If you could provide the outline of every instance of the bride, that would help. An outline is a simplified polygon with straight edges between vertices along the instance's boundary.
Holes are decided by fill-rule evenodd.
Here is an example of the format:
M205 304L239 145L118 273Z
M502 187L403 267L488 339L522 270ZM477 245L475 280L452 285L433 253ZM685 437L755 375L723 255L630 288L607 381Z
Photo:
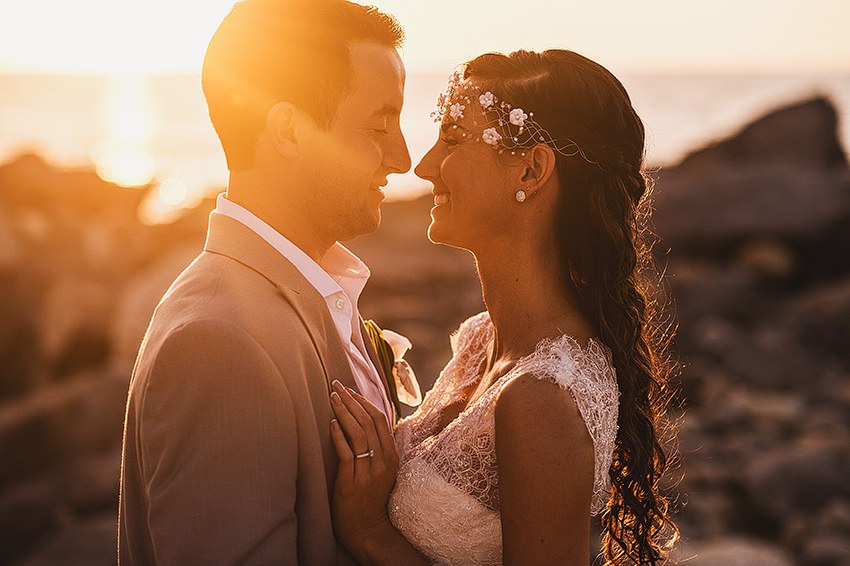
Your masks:
M667 393L664 361L658 339L642 224L646 218L648 191L643 171L644 129L621 83L603 67L569 50L479 55L454 76L439 103L440 137L414 171L433 184L434 205L429 233L431 241L470 250L475 256L487 310L463 323L452 339L454 355L417 411L390 431L385 417L362 397L336 383L331 395L336 416L330 427L340 461L333 502L334 525L338 538L362 564L589 564L590 516L601 511L607 564L662 562L665 550L662 532L676 534L657 484L667 465L659 433Z

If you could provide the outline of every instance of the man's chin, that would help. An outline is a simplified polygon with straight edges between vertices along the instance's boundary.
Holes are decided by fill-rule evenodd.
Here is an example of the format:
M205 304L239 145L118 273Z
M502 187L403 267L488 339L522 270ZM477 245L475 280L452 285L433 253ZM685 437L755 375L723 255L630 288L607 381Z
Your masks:
M382 218L382 214L380 208L377 208L370 216L369 221L364 224L364 231L361 233L364 235L371 234L377 231L380 227Z
M367 217L362 218L360 222L358 222L356 226L352 226L351 232L338 240L340 241L349 241L361 236L375 233L379 229L381 222L381 211L378 209Z

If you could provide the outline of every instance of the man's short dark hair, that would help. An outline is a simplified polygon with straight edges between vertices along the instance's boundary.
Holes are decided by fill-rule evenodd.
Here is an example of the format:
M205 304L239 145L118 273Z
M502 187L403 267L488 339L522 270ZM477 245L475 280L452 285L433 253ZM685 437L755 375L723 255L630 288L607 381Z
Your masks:
M249 169L253 162L255 145L265 125L268 110L280 101L288 101L308 113L319 127L327 129L333 121L337 107L348 91L351 78L349 43L363 40L398 49L403 41L403 30L395 18L371 6L364 6L343 0L244 0L235 4L210 41L203 64L202 83L212 123L220 139L230 171Z

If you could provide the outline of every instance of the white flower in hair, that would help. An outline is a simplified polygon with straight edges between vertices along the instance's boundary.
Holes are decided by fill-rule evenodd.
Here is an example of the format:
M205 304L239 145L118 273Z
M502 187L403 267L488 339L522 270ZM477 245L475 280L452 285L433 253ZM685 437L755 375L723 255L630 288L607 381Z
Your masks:
M520 108L516 108L511 111L509 117L511 123L515 125L520 127L524 126L525 121L529 116Z
M495 103L495 96L489 91L479 96L479 102L483 109L486 110Z
M456 120L463 117L463 111L466 107L458 102L450 106L450 117L454 120Z
M495 147L503 137L497 132L495 128L488 128L482 131L481 137L484 142Z

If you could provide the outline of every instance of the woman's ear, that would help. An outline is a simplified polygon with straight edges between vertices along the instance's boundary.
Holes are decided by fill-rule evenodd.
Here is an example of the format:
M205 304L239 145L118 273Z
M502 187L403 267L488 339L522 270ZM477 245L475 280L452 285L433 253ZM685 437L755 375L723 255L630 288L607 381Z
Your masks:
M525 194L529 196L547 183L554 173L555 167L555 155L553 150L548 145L540 143L530 150L526 150L523 157L524 165L520 181L524 186Z
M296 120L297 108L289 102L279 102L268 111L266 119L266 129L272 144L279 154L286 158L294 158L300 156L300 151L296 134Z

